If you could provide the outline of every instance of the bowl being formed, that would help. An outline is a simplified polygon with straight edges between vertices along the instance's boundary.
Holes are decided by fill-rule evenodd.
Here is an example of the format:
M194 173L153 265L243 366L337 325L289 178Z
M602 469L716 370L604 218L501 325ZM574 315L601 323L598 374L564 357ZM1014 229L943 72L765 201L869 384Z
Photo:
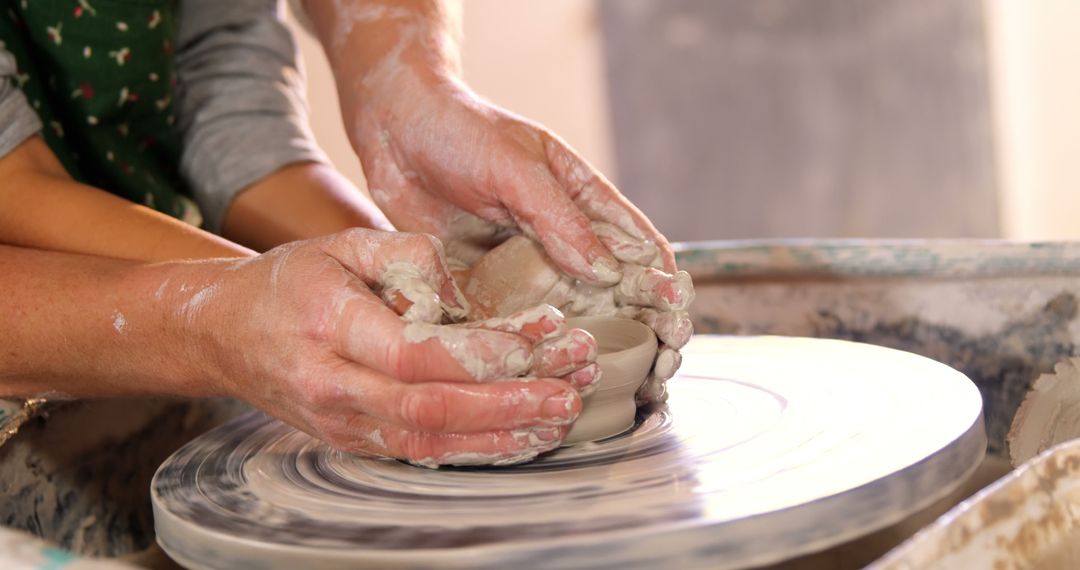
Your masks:
M651 329L642 323L629 319L610 317L585 317L569 319L570 327L585 329L596 338L600 351L597 361L602 372L597 389L584 399L582 413L569 432L563 444L571 444L602 439L616 435L632 427L636 411L634 396L637 390L645 381L656 356L657 340Z

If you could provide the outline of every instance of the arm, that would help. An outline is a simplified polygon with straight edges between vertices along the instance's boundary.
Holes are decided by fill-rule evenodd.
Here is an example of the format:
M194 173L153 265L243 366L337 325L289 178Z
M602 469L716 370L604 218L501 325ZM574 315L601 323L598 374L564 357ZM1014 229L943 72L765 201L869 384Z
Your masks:
M191 182L210 228L229 238L261 250L289 241L333 233L353 226L391 229L391 225L363 193L331 167L308 129L303 73L291 35L281 19L279 3L265 0L238 0L223 4L214 0L187 0L181 4L177 59L177 112L185 146L181 170Z
M332 234L353 227L369 228L390 231L394 229L384 216L358 188L331 166L321 163L289 164L238 193L225 213L222 235L260 251L264 251L288 242Z
M591 285L611 286L620 279L619 261L641 262L675 272L674 256L664 237L614 186L555 134L532 122L492 105L470 90L461 79L459 3L434 0L344 0L338 3L309 1L305 4L333 68L347 132L362 164L374 199L399 229L431 232L449 242L461 236L463 224L474 235L479 224L514 229L538 240L561 271ZM612 253L628 241L638 244L630 259L621 259ZM596 223L607 226L603 231L593 228Z
M194 396L220 393L220 389L198 380L211 377L208 370L200 368L207 360L198 356L179 320L166 318L177 307L156 301L157 290L171 269L165 266L143 268L131 261L0 246L0 311L6 324L2 336L7 349L0 354L0 396L11 397L53 393L69 397L80 397L131 394L165 394Z
M0 243L58 251L63 251L145 261L176 259L252 255L250 250L158 212L72 180L40 137L31 137L0 160L0 230Z
M518 320L471 328L405 322L383 304L376 292L394 266L405 263L415 266L417 278L448 305L460 307L461 293L454 287L438 248L425 236L356 230L325 238L289 244L257 257L152 264L0 246L0 342L0 396L91 397L140 394L196 396L223 395L241 398L342 449L406 458L429 464L527 459L557 446L581 407L576 376L564 381L544 375L543 359L530 357L534 344L566 331L560 316L540 313L543 335L533 339ZM569 347L551 363L572 360L581 347ZM535 379L513 378L534 371Z

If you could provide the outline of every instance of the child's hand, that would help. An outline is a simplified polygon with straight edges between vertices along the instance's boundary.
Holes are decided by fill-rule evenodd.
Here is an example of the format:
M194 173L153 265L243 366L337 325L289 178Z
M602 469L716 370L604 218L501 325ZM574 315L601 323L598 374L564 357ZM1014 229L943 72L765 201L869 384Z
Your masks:
M202 280L169 280L166 295L181 297L181 314L199 342L224 393L239 397L340 449L401 458L428 465L474 463L508 463L526 460L558 446L582 407L578 389L587 389L595 380L595 341L567 330L559 312L541 308L513 319L463 325L443 325L436 322L409 322L390 309L379 295L391 287L404 293L410 304L420 302L443 309L427 312L429 321L466 310L464 298L451 279L438 242L426 235L353 230L325 238L290 244L249 260L217 262L201 269ZM548 377L529 380L513 378L536 372Z

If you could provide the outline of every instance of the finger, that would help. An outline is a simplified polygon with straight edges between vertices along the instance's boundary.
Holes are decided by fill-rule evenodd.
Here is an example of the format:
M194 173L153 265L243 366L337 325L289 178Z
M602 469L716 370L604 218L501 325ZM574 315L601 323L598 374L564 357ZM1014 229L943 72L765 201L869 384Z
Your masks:
M666 381L651 377L639 389L635 396L636 401L639 406L654 403L662 403L666 401L668 396Z
M572 329L567 334L547 341L536 346L533 352L533 374L543 377L561 377L595 362L599 349L596 341L593 336L583 329Z
M484 320L465 323L461 326L513 333L520 335L534 343L538 343L565 334L568 328L563 313L551 305L543 304L516 312L506 317L498 317Z
M624 279L615 287L615 301L620 304L651 306L665 311L686 310L695 297L693 285L688 273L682 270L670 275L654 268L627 264L624 267Z
M383 274L381 296L384 302L405 320L411 322L441 323L445 311L441 303L440 296L426 281L415 266L403 264L391 264L389 269Z
M688 311L683 310L675 311L658 311L650 307L627 306L619 309L617 314L622 317L635 319L649 326L657 336L660 342L674 349L680 349L688 342L693 333L693 324Z
M350 452L357 452L402 459L419 466L434 468L444 465L512 465L532 460L540 454L558 448L568 431L567 427L546 427L467 434L440 434L412 431L394 426L388 426L360 416L349 429L354 434L345 444L334 446Z
M501 186L506 189L502 196L502 201L525 234L541 243L546 253L561 270L575 278L587 283L597 285L614 285L621 277L619 265L593 232L588 218L571 199L546 166L529 161L514 168Z
M674 349L669 347L661 347L655 360L652 372L652 377L660 381L665 381L673 377L681 365L682 361L682 357L681 353Z
M336 315L337 322L334 330L337 353L352 361L366 365L392 377L408 382L436 381L483 382L523 375L532 367L532 344L521 336L503 332L418 322L407 324L370 292L358 285Z
M581 397L566 381L549 378L508 381L482 385L444 382L433 382L408 384L380 375L381 380L367 382L362 398L355 402L356 409L364 414L412 431L435 433L471 433L537 427L570 425L581 412Z
M596 389L601 378L602 374L600 367L598 363L592 363L565 376L565 380L575 387L583 398L592 394Z
M323 250L370 287L380 289L391 287L412 303L424 302L424 296L432 291L438 294L440 306L453 318L462 318L468 313L468 304L450 273L440 241L429 234L415 234L399 232L385 232L360 228L354 228L328 237L323 243ZM428 286L414 291L409 285L419 281Z
M619 261L641 265L649 265L659 254L658 248L650 241L633 237L617 227L607 222L592 221L591 226L594 232L600 240Z
M667 386L667 381L674 377L682 362L682 354L676 350L665 346L661 346L649 377L636 394L636 399L639 405L650 403L661 403L667 400L668 395Z
M555 176L581 210L592 220L610 223L637 240L653 242L659 253L659 267L670 273L676 271L674 254L668 241L655 227L648 218L616 189L613 184L582 158L566 143L553 134L545 132L545 150Z

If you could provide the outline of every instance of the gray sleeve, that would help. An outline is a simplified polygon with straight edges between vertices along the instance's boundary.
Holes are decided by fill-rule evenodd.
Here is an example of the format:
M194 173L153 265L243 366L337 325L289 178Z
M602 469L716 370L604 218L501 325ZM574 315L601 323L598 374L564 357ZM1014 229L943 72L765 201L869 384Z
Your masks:
M181 172L191 185L209 230L220 231L226 210L239 191L288 164L308 161L329 162L312 135L308 123L304 76L294 41L284 23L282 6L278 0L185 0L180 3L176 64L178 80L176 110L184 147L181 159Z
M37 113L30 107L23 93L13 82L17 76L17 67L15 58L10 52L0 49L0 157L5 156L26 140L40 132L42 125Z

